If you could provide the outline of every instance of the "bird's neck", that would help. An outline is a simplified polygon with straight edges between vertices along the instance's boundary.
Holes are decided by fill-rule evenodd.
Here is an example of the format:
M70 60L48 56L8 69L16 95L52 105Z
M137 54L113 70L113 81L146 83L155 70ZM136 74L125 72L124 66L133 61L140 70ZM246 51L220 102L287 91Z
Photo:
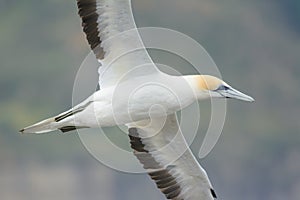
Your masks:
M207 85L205 81L202 76L203 75L185 75L187 76L183 76L183 77L189 85L191 88L197 100L199 100L206 99L210 97L207 89Z

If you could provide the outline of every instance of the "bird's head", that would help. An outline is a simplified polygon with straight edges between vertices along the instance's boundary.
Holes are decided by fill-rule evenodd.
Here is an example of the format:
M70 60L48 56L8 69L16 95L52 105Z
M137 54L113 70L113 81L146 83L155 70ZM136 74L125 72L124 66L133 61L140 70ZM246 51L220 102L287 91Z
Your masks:
M187 76L187 79L190 84L194 90L196 94L198 99L217 98L229 98L236 99L244 101L253 102L254 100L253 98L235 89L228 84L226 83L222 80L216 77L208 75L195 75L191 76Z

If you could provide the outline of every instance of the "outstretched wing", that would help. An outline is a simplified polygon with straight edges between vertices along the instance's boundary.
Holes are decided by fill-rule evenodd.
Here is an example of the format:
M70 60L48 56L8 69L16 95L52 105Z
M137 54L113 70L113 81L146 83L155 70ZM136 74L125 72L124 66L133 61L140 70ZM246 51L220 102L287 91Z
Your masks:
M140 66L138 71L137 69L135 73L131 73L135 76L144 75L153 73L157 73L157 69L153 63L144 46L136 27L132 12L131 4L131 0L77 0L78 10L79 8L79 14L82 19L82 26L89 44L102 66L98 70L100 75L99 80L100 87L106 87L114 85L127 73L138 66Z
M157 186L165 195L167 199L182 200L213 200L216 196L206 173L204 169L199 164L193 155L188 146L180 130L176 116L176 114L171 114L164 120L163 118L151 119L150 124L147 125L147 121L145 121L129 125L129 134L131 145L135 155L151 177L155 182Z

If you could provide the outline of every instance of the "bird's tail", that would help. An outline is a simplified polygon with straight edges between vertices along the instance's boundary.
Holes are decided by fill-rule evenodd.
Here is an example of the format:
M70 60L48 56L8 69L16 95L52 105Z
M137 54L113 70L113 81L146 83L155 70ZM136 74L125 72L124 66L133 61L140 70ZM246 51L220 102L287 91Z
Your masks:
M38 134L45 133L57 130L59 130L63 132L67 132L83 128L89 128L86 126L81 126L77 124L75 126L74 117L74 116L78 114L91 104L91 101L87 101L89 102L84 102L81 104L75 107L56 116L42 121L27 127L19 131L22 133L34 133Z
M19 131L22 133L34 133L39 134L48 132L58 130L59 128L58 123L56 122L54 117L52 118L50 118L37 123L27 127Z
M40 134L49 132L59 130L64 133L78 129L86 128L90 128L86 126L76 126L74 122L74 115L76 110L72 110L63 113L55 117L49 118L27 127L19 131L22 133L31 133Z

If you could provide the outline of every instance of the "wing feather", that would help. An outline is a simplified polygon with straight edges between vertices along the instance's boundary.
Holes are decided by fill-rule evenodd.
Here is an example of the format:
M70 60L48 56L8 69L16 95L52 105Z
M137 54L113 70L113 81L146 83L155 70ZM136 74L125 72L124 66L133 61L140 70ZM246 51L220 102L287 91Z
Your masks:
M167 199L182 200L213 200L216 196L206 173L194 157L181 133L177 120L176 115L174 114L168 116L163 125L161 125L164 120L162 119L151 119L151 124L144 127L145 121L141 122L141 126L137 123L129 125L129 134L131 146L134 151L134 155L136 156L152 179L154 180L157 186L165 195Z
M96 57L102 66L98 69L99 75L99 82L101 88L115 85L122 79L129 79L135 76L140 76L158 72L158 71L144 46L137 29L132 12L131 4L131 0L77 0L78 12L82 20L83 31L85 32L88 42ZM130 72L137 67L140 67L134 74ZM129 74L126 78L123 76Z
M83 29L86 35L87 40L95 54L97 59L101 59L100 60L104 58L104 51L101 45L100 33L98 29L98 21L99 15L97 12L97 4L96 0L77 0L78 12L78 13L82 19L82 23Z

